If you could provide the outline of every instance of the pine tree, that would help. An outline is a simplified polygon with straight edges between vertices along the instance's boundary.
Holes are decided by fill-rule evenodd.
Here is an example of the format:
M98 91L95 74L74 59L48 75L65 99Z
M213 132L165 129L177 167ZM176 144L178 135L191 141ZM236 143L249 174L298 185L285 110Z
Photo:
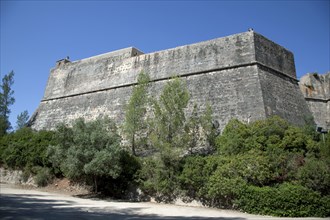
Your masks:
M190 117L188 118L186 123L185 126L184 138L185 138L186 147L189 153L192 154L194 146L195 147L196 147L200 139L200 119L198 116L197 108L197 104L195 104L192 112Z
M201 125L202 125L205 137L206 137L207 143L210 146L208 147L214 148L215 146L215 139L218 134L217 127L218 129L219 124L216 123L218 122L213 123L213 119L212 115L213 113L211 105L208 103L206 107L205 111L201 118Z
M185 114L185 110L188 104L189 100L189 93L187 89L185 84L178 78L174 78L166 84L158 101L155 100L153 106L154 111L153 136L152 138L155 145L162 148L173 147L183 147L183 141L184 125L186 121Z
M9 115L11 111L9 107L15 102L15 98L13 97L14 91L12 90L12 86L14 82L14 73L12 70L10 73L4 76L2 80L2 84L0 86L0 137L4 135L11 129L11 125L9 121Z
M123 131L131 147L132 154L136 156L136 149L140 144L141 146L143 141L143 137L146 132L145 130L147 126L145 120L146 109L148 101L148 86L150 79L149 75L143 72L138 75L137 84L133 89L132 95L126 107L125 120L123 126Z
M24 127L26 127L29 117L28 111L26 109L24 112L20 113L17 117L16 125L16 129L18 130Z

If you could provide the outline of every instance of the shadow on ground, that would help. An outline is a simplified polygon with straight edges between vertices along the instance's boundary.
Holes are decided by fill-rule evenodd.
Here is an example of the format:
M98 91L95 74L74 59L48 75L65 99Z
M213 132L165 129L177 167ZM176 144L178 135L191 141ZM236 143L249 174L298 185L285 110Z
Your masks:
M56 200L40 199L41 195L17 194L14 195L0 194L0 219L36 219L41 220L45 219L49 220L58 219L64 220L71 219L86 219L101 220L105 219L118 220L150 220L155 219L172 220L176 219L181 220L212 220L216 219L223 220L242 220L245 218L229 218L219 217L215 218L205 217L182 217L178 216L172 217L168 217L153 215L142 215L137 213L143 208L111 209L111 207L106 209L97 209L93 208L91 212L88 208L80 207L71 207L77 204L76 202L67 200ZM35 198L37 196L40 198Z

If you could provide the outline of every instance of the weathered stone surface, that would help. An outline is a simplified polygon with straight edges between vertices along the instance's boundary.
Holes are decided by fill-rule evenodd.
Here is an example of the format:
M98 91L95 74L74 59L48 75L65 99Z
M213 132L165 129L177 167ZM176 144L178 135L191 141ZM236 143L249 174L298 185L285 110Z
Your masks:
M178 75L185 81L191 94L191 98L187 113L191 111L194 103L200 104L202 112L208 102L212 105L214 115L222 129L231 118L237 118L244 121L251 121L264 118L274 114L279 115L296 124L304 124L304 116L311 115L303 96L299 90L298 81L296 77L293 54L277 44L252 31L199 43L147 54L141 52L134 48L129 48L77 61L66 63L62 63L51 70L44 97L34 115L31 122L33 129L53 129L58 122L69 122L79 117L83 117L90 121L100 115L107 115L113 118L118 124L122 123L124 115L124 106L128 102L133 86L136 82L138 74L142 71L148 72L153 82L150 91L152 95L157 96L166 82L173 76Z
M299 83L301 91L302 92L309 107L311 112L313 113L314 119L318 127L322 127L330 131L330 72L329 72L325 74L310 73L305 75L301 78Z

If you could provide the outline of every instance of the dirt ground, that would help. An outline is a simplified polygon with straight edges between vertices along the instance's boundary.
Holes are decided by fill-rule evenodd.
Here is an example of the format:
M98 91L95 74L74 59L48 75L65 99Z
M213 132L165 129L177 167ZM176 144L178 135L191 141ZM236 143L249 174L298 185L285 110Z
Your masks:
M69 180L65 178L61 179L57 179L53 180L53 182L45 187L37 187L39 188L33 187L35 188L42 191L49 192L55 192L68 195L72 195L87 194L89 193L89 191L86 186L81 185L77 184L74 184Z
M21 187L5 184L0 184L0 219L92 219L101 220L105 219L122 220L144 220L159 219L172 220L176 219L206 220L216 219L225 220L250 220L269 219L273 220L278 219L284 220L289 219L322 219L320 218L276 218L264 216L253 215L229 210L225 210L197 207L178 206L165 204L147 203L141 202L137 203L95 199L84 199L71 195L77 192L70 191L70 182L62 182L54 183L52 187L35 189L27 187ZM69 186L68 190L63 193L56 192L60 184L60 188Z

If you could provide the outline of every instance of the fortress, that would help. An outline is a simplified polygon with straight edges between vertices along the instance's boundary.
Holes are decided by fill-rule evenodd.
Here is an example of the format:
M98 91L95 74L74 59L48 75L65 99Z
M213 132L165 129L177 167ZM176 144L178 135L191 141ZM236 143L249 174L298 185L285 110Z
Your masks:
M159 95L162 88L171 77L178 75L186 82L191 97L187 112L191 111L195 102L200 106L200 111L204 111L207 103L212 106L214 118L218 121L221 131L232 117L246 122L265 118L272 115L278 115L292 123L300 125L304 123L304 119L314 114L315 118L319 120L322 125L330 127L329 94L329 87L327 97L316 97L311 105L311 98L307 103L303 94L300 90L295 70L294 56L291 52L253 31L246 32L225 37L157 52L146 54L132 47L72 62L67 59L59 60L50 73L43 99L31 119L30 123L32 128L39 130L44 129L54 129L57 124L61 122L69 123L75 119L82 117L89 121L101 115L108 115L120 125L124 118L124 107L130 98L132 87L136 84L138 74L143 71L149 74L152 82L150 90L150 94L155 96ZM304 84L300 86L303 92L306 88L313 92L306 94L312 96L316 89ZM319 111L328 118L318 117ZM325 110L323 106L327 106Z

